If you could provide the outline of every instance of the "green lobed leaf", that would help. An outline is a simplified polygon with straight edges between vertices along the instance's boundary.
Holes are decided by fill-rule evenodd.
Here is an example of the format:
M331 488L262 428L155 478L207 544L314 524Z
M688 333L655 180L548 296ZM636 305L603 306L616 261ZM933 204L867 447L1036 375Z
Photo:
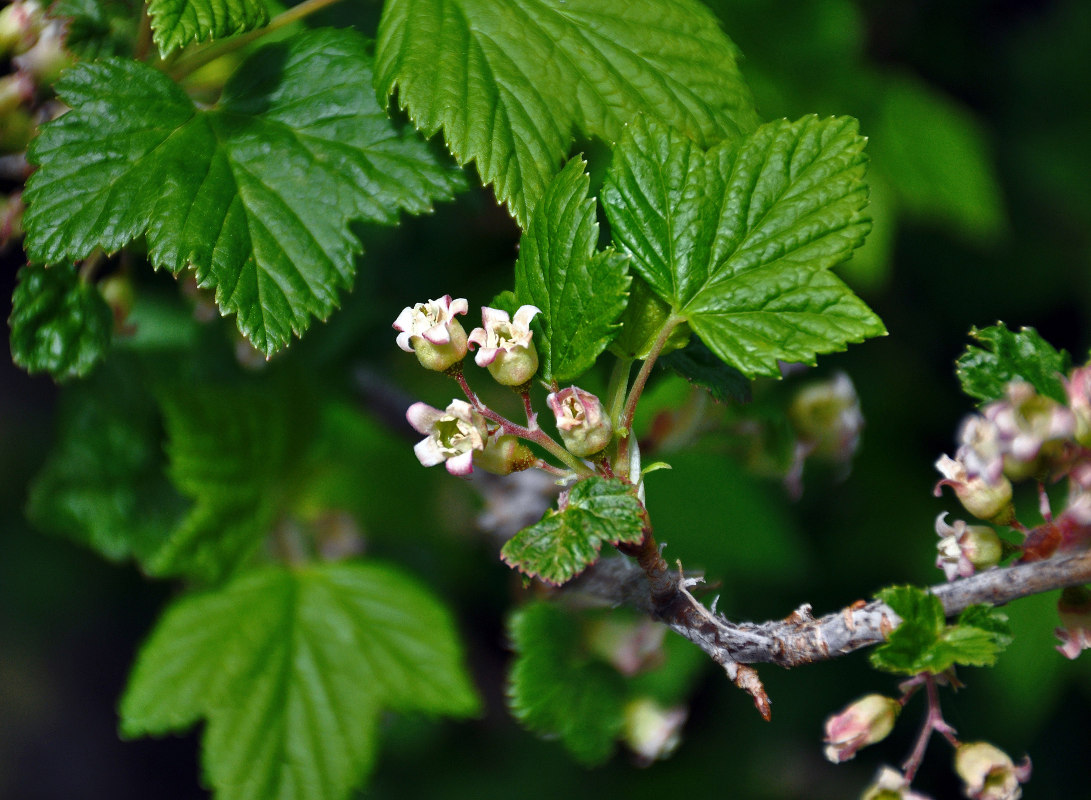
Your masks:
M483 182L491 185L524 229L577 131L586 136L617 142L624 125L640 113L664 121L704 144L741 137L757 125L750 95L738 69L738 53L711 12L693 0L448 0L392 0L385 4L376 42L376 88L387 99L397 90L399 103L427 137L442 129L449 150L462 165L474 161Z
M29 154L40 167L27 183L26 244L31 260L49 263L86 257L97 245L111 252L146 234L151 262L177 273L191 265L201 286L213 288L221 312L236 314L239 328L262 353L271 354L308 328L313 316L325 319L337 304L339 291L351 285L359 243L349 228L353 219L393 224L399 211L426 213L433 199L449 199L461 176L440 165L427 146L411 132L400 132L378 105L370 86L370 64L363 38L348 30L311 31L261 48L230 78L217 105L199 109L164 73L137 62L113 59L75 65L57 84L58 94L73 110L43 127Z
M984 404L1005 398L1006 385L1013 380L1022 380L1031 384L1038 393L1062 403L1068 402L1062 378L1070 366L1070 356L1064 351L1058 351L1041 337L1034 328L1025 327L1016 332L1009 330L1001 321L996 325L981 329L973 328L969 335L982 346L970 345L956 363L956 372L964 392Z
M592 657L580 641L581 627L571 616L553 604L538 602L526 606L512 615L509 625L510 638L516 655L509 678L508 699L513 715L528 728L543 735L559 738L568 751L578 760L589 765L603 762L614 751L614 742L622 730L625 687L620 675L605 663Z
M142 388L139 376L128 362L114 356L90 379L66 388L62 394L57 442L30 488L27 515L36 526L86 544L111 560L120 561L131 557L143 562L159 549L168 533L185 512L185 501L168 481L162 449L162 430L154 399Z
M605 349L618 330L616 321L626 306L629 281L626 258L611 250L596 251L599 229L596 219L596 201L588 196L590 183L583 160L578 157L572 159L546 189L520 242L519 257L515 265L515 293L518 305L534 305L543 312L534 320L544 335L536 339L540 362L540 376L543 380L569 381L586 372Z
M305 403L284 385L264 383L164 387L159 393L166 431L170 478L180 493L193 500L193 506L146 565L152 575L182 575L210 582L220 581L246 561L270 533L282 509L284 491L291 485L290 476L301 453L300 441L308 435L310 422Z
M602 543L639 543L643 537L644 519L643 508L629 486L619 480L591 477L580 481L570 490L566 506L558 511L550 510L542 520L520 531L503 546L501 556L506 563L524 573L556 585L563 584L597 560Z
M230 800L346 799L365 779L374 762L378 717L383 708L463 716L478 711L478 699L464 668L451 617L429 591L402 572L381 565L340 563L293 569L274 567L248 573L218 590L182 597L167 610L142 648L120 705L121 732L128 737L184 730L203 717L207 723L202 751L205 771L219 798Z
M47 372L59 381L85 376L102 359L110 344L113 325L112 312L95 286L82 281L72 263L62 263L49 268L30 263L19 270L18 282L13 295L13 307L10 319L12 360L30 373Z
M681 134L646 120L632 122L618 147L602 193L602 201L616 242L633 257L632 267L717 356L746 375L779 375L778 361L813 363L815 355L843 349L846 344L885 333L881 321L828 269L846 259L862 243L870 225L864 210L867 200L865 142L852 119L809 117L793 122L782 120L765 124L740 143L725 142L706 151Z
M147 11L151 19L153 39L159 50L161 57L165 57L175 49L192 43L229 36L262 27L269 22L268 11L264 0L148 0Z
M887 641L872 652L870 659L875 667L889 671L913 675L925 672L937 674L957 664L987 666L994 664L998 655L1012 640L1005 614L986 606L973 606L964 611L955 625L946 625L942 604L939 599L923 590L907 586L887 588L878 594L904 621L887 637Z

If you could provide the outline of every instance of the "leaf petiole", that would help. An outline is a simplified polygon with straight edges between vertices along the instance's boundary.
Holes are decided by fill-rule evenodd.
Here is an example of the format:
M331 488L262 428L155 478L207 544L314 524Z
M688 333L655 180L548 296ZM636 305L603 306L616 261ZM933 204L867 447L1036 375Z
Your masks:
M274 17L266 26L246 33L212 42L178 58L168 70L169 75L176 81L180 81L205 65L223 56L242 48L256 40L338 2L342 0L305 0L300 4L288 9Z

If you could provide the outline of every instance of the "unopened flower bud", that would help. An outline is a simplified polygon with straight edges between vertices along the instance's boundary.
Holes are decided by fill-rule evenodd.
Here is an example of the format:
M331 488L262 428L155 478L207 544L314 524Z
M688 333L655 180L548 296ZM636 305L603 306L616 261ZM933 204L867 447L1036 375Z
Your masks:
M879 694L869 694L855 701L839 713L827 719L825 727L825 757L832 762L839 763L853 758L859 749L882 740L890 733L901 706L896 700Z
M842 462L848 461L855 452L864 423L859 401L851 379L845 373L837 373L832 379L810 384L797 394L788 411L788 416L800 439L809 445L809 452L817 456Z
M35 0L17 0L0 9L0 59L10 54L19 54L30 48L36 41L43 24L43 13L41 5Z
M1070 587L1063 590L1057 605L1062 627L1056 628L1055 633L1062 644L1057 646L1057 650L1070 660L1076 658L1082 650L1091 648L1091 591L1086 587Z
M414 403L408 410L406 416L413 428L427 437L414 446L414 452L423 466L432 466L445 461L448 472L454 475L465 476L472 472L474 451L483 452L488 432L484 417L467 402L455 399L443 412L422 402Z
M536 348L532 340L533 333L530 329L529 324L540 311L536 306L524 305L517 310L512 319L507 312L487 307L482 308L483 327L474 329L467 340L480 348L475 355L477 366L486 367L497 382L507 386L520 386L530 380L537 371L539 362Z
M19 71L30 75L39 86L52 86L57 80L62 70L72 64L74 59L63 47L64 28L61 22L55 20L50 22L42 29L36 42L28 50L12 59L13 63Z
M575 386L547 395L547 404L554 413L556 424L566 448L575 455L582 458L599 452L611 441L613 429L598 397Z
M1018 800L1022 795L1020 784L1026 782L1030 776L1031 766L1028 757L1019 765L1015 765L1008 755L990 743L984 742L959 744L955 754L955 770L963 781L965 795L972 800Z
M433 371L444 371L463 359L468 351L467 335L455 315L468 313L468 304L466 298L453 300L449 294L438 299L404 308L392 326L400 332L396 339L398 346L406 352L414 352L422 366Z
M935 485L934 494L940 496L943 486L950 486L966 510L977 518L1000 524L1009 524L1014 518L1014 508L1012 504L1012 484L1002 473L993 483L978 475L971 477L965 465L960 461L944 455L935 463L936 469L945 477Z
M483 450L474 454L473 463L488 472L499 475L505 475L530 468L535 463L535 457L531 450L516 437L512 435L490 436Z
M943 512L936 519L935 526L937 534L940 538L936 566L943 569L948 580L953 580L957 577L967 577L973 574L975 570L987 569L998 564L1003 554L1002 544L996 531L988 526L968 525L963 520L956 520L952 526L945 521L948 512Z
M649 697L641 697L629 703L624 713L623 739L636 755L641 763L648 764L656 760L668 757L677 747L680 742L681 729L688 715L686 708L682 706L665 708Z
M874 782L866 788L860 800L927 800L926 796L910 791L908 782L902 773L890 767L884 766L880 770Z
M1068 407L1072 411L1076 421L1075 438L1083 447L1091 447L1091 363L1074 370L1064 382L1068 401Z

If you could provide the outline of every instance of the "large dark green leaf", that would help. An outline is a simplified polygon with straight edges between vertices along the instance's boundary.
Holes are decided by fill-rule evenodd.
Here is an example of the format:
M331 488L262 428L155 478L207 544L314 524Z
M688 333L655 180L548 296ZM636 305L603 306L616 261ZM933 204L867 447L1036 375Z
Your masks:
M846 344L885 333L881 321L828 269L849 257L867 234L864 140L852 119L807 117L795 122L783 120L765 124L742 142L726 142L706 151L682 134L642 120L630 125L617 151L601 197L617 243L633 256L632 266L718 357L747 375L779 375L778 361L813 363L815 355L843 349Z
M354 219L392 224L400 211L426 212L434 198L448 198L461 177L440 165L423 142L396 129L375 101L364 40L350 31L321 30L264 47L238 69L215 107L200 110L165 74L134 61L112 59L76 65L56 86L71 112L43 127L29 158L40 166L27 185L26 244L31 259L48 263L85 258L97 245L111 252L146 234L152 263L177 273L191 265L201 286L213 288L222 312L236 314L240 329L258 349L269 355L335 308L340 291L351 285L359 243L349 228Z
M376 47L376 85L381 96L388 97L397 89L399 102L428 137L442 129L448 147L461 164L475 162L484 183L492 185L523 228L565 154L575 132L616 142L625 124L642 114L664 121L707 145L725 138L736 139L757 126L752 101L737 66L737 52L710 11L693 0L391 0L385 4Z

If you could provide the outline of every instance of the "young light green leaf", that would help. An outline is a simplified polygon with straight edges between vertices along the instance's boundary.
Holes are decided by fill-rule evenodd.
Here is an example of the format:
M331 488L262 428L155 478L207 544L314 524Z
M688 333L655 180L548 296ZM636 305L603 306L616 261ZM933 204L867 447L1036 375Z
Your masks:
M522 530L506 543L501 551L501 557L509 565L525 573L555 585L563 584L597 560L602 543L639 543L643 537L644 517L643 508L629 486L618 480L590 477L579 482L570 490L566 506L559 511L549 511L541 521Z
M69 537L93 548L108 559L119 561L130 557L142 562L155 552L185 511L186 502L167 480L160 422L153 398L141 387L138 376L129 364L115 355L89 379L66 388L61 396L60 428L56 445L30 487L27 515L38 528Z
M222 800L309 799L341 800L364 781L373 763L378 716L383 708L461 716L476 713L478 701L463 664L452 621L442 605L418 582L390 567L343 563L296 569L269 568L247 574L216 591L184 597L169 608L141 650L120 707L122 734L132 737L185 729L203 717L207 722L204 748L205 772Z
M1062 377L1070 367L1070 356L1064 351L1058 351L1041 337L1034 328L1026 327L1017 332L1010 330L1000 321L997 325L982 329L973 328L969 333L981 346L970 345L956 363L956 372L965 393L984 404L1005 398L1006 385L1013 380L1022 380L1031 384L1037 392L1062 403L1068 401Z
M12 301L13 307L10 319L12 358L16 364L31 373L48 372L58 381L84 376L101 360L110 344L113 322L112 313L97 289L80 279L72 263L62 263L49 268L33 264L21 267Z
M719 358L748 376L779 374L777 361L813 363L815 355L843 349L846 344L885 333L881 321L829 270L862 243L867 232L864 141L852 119L806 117L793 123L785 120L765 124L742 142L725 142L705 152L684 135L640 119L629 126L616 152L601 197L617 243L633 256L633 267Z
M263 0L148 0L147 12L150 16L153 32L153 39L159 50L161 57L165 57L175 49L193 43L229 36L262 27L269 22L268 10Z
M525 229L533 209L560 164L575 131L615 143L624 125L640 113L664 121L704 144L740 137L757 126L751 98L737 66L738 53L710 11L693 0L565 0L392 0L385 4L376 46L376 85L380 96L389 97L397 88L399 103L428 137L442 129L449 150L462 165L474 160L483 183L495 185L496 194Z
M617 332L616 321L626 305L629 281L626 258L611 250L597 253L598 230L595 199L588 198L589 181L584 162L578 157L571 160L546 189L520 242L519 257L515 265L515 292L518 305L531 304L543 311L535 320L545 335L536 339L540 362L540 377L545 380L568 381L578 377L589 369Z
M875 667L893 672L912 675L927 672L937 674L957 664L983 666L995 663L997 656L1012 640L1005 615L985 606L974 606L966 610L955 625L946 625L942 604L935 596L915 587L901 586L883 590L878 596L904 620L887 638L886 642L871 653L870 660Z
M56 88L72 111L42 128L29 157L39 166L27 187L26 246L32 260L49 263L86 257L96 245L113 252L145 233L152 262L176 273L192 265L201 286L214 288L220 310L237 315L238 328L267 356L307 329L313 316L325 319L336 305L339 291L351 284L359 243L349 228L353 219L392 224L400 211L428 212L432 199L449 197L461 178L438 163L424 142L395 128L374 98L364 40L352 31L324 30L305 33L260 49L238 69L213 109L200 109L163 73L137 62L111 59L78 65L66 72Z
M524 607L513 615L509 624L510 636L516 655L509 679L508 698L513 715L529 729L544 735L558 738L575 758L588 765L602 762L614 751L614 743L622 730L625 687L621 675L603 662L594 659L580 642L581 626L555 605L539 602Z

